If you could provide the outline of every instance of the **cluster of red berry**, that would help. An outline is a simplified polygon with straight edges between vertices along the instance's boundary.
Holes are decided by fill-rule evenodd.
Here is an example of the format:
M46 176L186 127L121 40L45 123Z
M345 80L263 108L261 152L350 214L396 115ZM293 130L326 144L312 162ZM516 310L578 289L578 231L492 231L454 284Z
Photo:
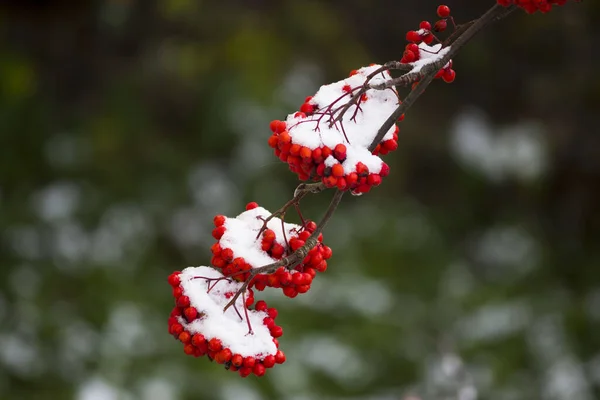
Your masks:
M283 336L283 329L274 322L279 312L274 308L269 308L264 300L257 301L253 308L249 298L236 303L233 311L223 312L223 308L241 287L241 283L233 281L210 267L197 267L175 272L169 276L168 281L172 287L175 304L168 321L170 334L183 343L184 353L196 357L206 356L211 360L224 365L226 369L238 372L243 378L253 373L258 376L264 375L267 369L285 362L285 355L279 348L278 337ZM238 308L243 308L244 318Z
M215 216L212 234L217 241L211 248L213 255L211 262L214 268L206 267L190 268L170 274L168 281L172 287L176 305L169 318L169 332L184 345L184 352L195 357L206 356L245 377L252 373L261 377L268 368L285 361L285 355L279 348L278 338L283 335L283 329L274 322L279 312L274 308L269 308L264 300L255 301L253 288L262 292L266 287L281 288L284 294L291 298L308 291L317 273L327 270L327 261L332 255L332 249L322 244L322 233L317 237L318 243L297 266L290 270L282 267L271 273L257 274L249 281L246 289L230 307L226 307L250 277L251 270L277 261L299 249L316 230L317 226L313 221L305 221L303 225L289 224L276 217L269 218L271 213L253 202L247 204L246 211L234 218L219 215Z
M235 218L229 218L219 215L214 218L215 228L212 235L217 241L211 248L213 255L211 262L213 266L221 270L224 276L243 282L247 280L251 269L275 262L299 249L316 229L317 225L312 221L305 221L303 226L284 223L277 217L265 224L265 220L269 217L270 213L255 202L251 202L246 207L246 211ZM327 261L332 255L332 249L322 243L323 237L321 233L317 238L318 244L310 250L304 260L291 270L281 267L271 274L256 274L249 283L249 299L253 294L250 288L255 288L259 291L263 291L266 287L281 288L287 297L294 298L300 293L306 293L310 288L311 283L317 272L324 272L327 268Z
M356 194L366 193L374 186L378 186L384 177L389 174L389 167L377 156L386 154L398 148L398 126L394 125L372 152L367 151L371 141L375 136L377 129L398 103L397 93L393 92L377 93L373 90L369 90L362 94L353 110L348 110L342 118L336 121L337 113L343 108L343 104L351 99L353 95L363 87L369 73L377 69L379 65L372 65L358 70L353 70L347 79L323 87L313 96L307 97L298 112L289 116L286 121L272 120L270 127L272 134L267 142L277 157L288 164L290 170L298 175L300 180L309 180L320 181L330 188L336 187L340 190L349 190ZM389 114L382 114L380 104L384 107L392 105ZM385 80L390 78L389 73L383 72L378 79ZM335 104L345 99L341 105ZM368 125L361 124L368 120Z
M534 13L537 11L544 13L551 11L553 5L561 6L565 4L569 0L497 0L497 3L502 6L507 7L513 5L515 5L523 9L528 13ZM581 0L574 0L577 1Z
M407 32L406 39L410 43L406 45L403 55L400 62L409 64L416 62L424 58L428 58L432 54L439 53L442 47L440 44L433 46L429 46L436 38L433 32L442 32L447 29L448 20L452 18L450 8L444 4L437 7L437 14L440 19L433 25L428 21L420 21L419 30L412 30ZM452 60L448 64L441 68L434 78L439 79L443 79L446 83L450 83L454 81L457 73L452 68Z

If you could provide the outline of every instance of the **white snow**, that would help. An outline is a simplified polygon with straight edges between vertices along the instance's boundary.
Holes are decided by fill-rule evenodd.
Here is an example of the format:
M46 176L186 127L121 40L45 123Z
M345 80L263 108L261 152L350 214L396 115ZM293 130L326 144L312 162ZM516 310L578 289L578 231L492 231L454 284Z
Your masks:
M226 218L224 226L226 230L219 242L222 249L229 248L234 252L234 258L243 257L246 263L250 264L254 268L258 268L278 261L270 256L261 248L262 234L257 239L257 236L264 224L264 220L272 214L263 207L258 207L242 213L235 218ZM276 237L275 241L285 247L285 242L283 238L283 232L285 231L285 237L289 240L292 236L297 236L301 226L295 224L283 223L283 230L282 223L280 218L273 218L267 223L267 227L275 232Z
M434 63L441 59L447 54L451 47L449 46L442 48L442 44L437 44L430 46L422 42L419 45L419 54L420 58L416 61L409 64L414 68L408 73L416 73L420 71L423 67L429 64Z
M204 317L189 323L180 317L179 321L190 334L200 333L208 340L215 338L220 339L224 348L229 348L233 354L238 353L244 357L253 356L262 359L268 355L275 355L277 350L269 330L263 323L263 319L269 315L263 311L248 310L248 317L254 334L249 334L248 322L245 317L243 296L239 296L235 304L242 318L238 314L233 306L223 312L224 307L231 299L226 297L227 293L235 294L243 284L223 278L223 274L210 267L202 266L185 268L180 274L181 286L185 295L189 297L191 306L195 307L199 313L203 313ZM202 279L198 277L208 278L213 280ZM208 292L209 287L213 288ZM221 278L218 282L214 281Z
M333 102L333 108L342 106L350 100L351 96L343 91L343 87L348 85L352 88L361 87L369 74L381 67L379 64L359 69L356 74L343 80L322 86L309 103L318 105L318 111L314 114L305 118L295 117L293 113L288 116L286 121L289 133L293 143L308 147L313 150L319 147L327 146L333 150L337 144L343 143L347 149L347 157L342 164L346 174L354 172L356 163L360 161L366 165L371 173L379 173L382 165L382 160L367 150L384 121L391 115L398 105L398 99L394 90L377 90L371 89L366 92L367 102L361 102L355 120L352 119L356 111L356 106L351 106L346 112L342 120L342 124L338 123L330 128L329 123L329 115L322 115ZM383 72L372 79L371 83L375 85L385 82L391 78L388 72ZM394 125L386 134L382 141L393 139ZM319 123L319 117L323 117Z

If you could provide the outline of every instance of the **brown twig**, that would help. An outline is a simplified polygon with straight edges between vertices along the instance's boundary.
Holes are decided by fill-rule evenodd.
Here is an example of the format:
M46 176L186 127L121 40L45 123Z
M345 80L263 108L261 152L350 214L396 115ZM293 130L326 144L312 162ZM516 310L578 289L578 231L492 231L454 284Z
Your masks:
M401 63L398 61L389 61L379 68L374 71L366 77L366 79L363 85L352 97L348 102L341 107L337 116L330 124L330 128L337 122L341 122L343 117L348 110L352 105L356 105L358 107L362 95L366 93L370 88L369 83L374 77L380 73L390 70L398 70L408 72L413 68L410 65Z
M276 217L281 217L283 223L283 218L288 209L293 206L297 208L299 205L300 200L310 193L318 193L327 188L322 182L308 184L304 183L299 184L295 190L293 198L288 201L279 209L275 211L268 217L264 221L263 225L259 231L257 235L257 240L263 232L267 229L267 225L270 220Z

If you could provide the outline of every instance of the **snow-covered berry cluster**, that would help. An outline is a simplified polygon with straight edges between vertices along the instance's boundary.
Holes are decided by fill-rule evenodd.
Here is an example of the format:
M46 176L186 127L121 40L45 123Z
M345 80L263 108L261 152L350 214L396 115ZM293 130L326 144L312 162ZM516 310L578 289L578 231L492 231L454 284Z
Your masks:
M497 3L502 6L507 7L513 5L515 5L523 9L528 13L534 13L537 11L544 13L551 11L553 5L561 6L567 3L568 0L497 0ZM574 0L579 1L581 0Z
M272 264L302 247L318 227L313 221L306 221L301 225L286 223L254 202L247 203L246 210L235 218L218 215L214 218L213 236L217 241L211 248L213 255L211 262L212 267L190 267L169 275L168 282L172 286L175 305L168 322L170 333L184 345L184 352L195 357L206 356L245 377L252 373L261 377L268 368L285 361L285 355L279 348L278 338L283 335L283 329L274 322L279 312L274 308L269 308L264 300L255 301L254 290L263 291L268 287L281 288L284 294L291 298L308 291L317 273L327 270L327 261L332 255L332 249L322 244L322 233L317 236L317 243L297 265L290 269L281 267L270 273L251 273L252 270Z
M243 378L253 373L258 376L264 375L267 369L285 362L285 355L279 348L278 337L282 336L284 330L274 322L279 312L274 308L269 308L265 302L260 300L251 308L253 301L249 302L244 296L240 296L233 305L224 311L225 307L241 287L241 283L226 277L214 268L203 266L199 267L189 267L180 272L175 272L169 276L168 281L172 287L176 305L172 311L168 321L170 334L180 341L186 354L197 357L206 356L211 360L224 365L226 369L238 372Z
M403 55L400 61L402 63L413 65L413 72L416 72L425 65L434 62L444 56L449 49L449 46L443 48L441 43L430 45L436 38L433 32L442 32L446 30L449 20L454 24L449 6L441 5L437 9L437 14L440 18L433 26L430 22L425 20L420 22L418 30L412 30L407 32L406 39L410 43L406 45ZM437 79L443 79L446 83L450 83L454 81L457 73L452 68L452 61L450 60L444 67L439 70L435 77Z
M389 174L389 167L379 156L394 150L398 147L398 128L396 124L385 134L376 151L369 151L369 147L376 136L379 128L392 113L399 103L397 93L392 89L381 91L370 89L363 93L355 104L350 105L342 114L342 111L354 94L362 88L369 75L382 66L372 65L351 72L348 78L328 85L322 86L316 94L307 98L298 112L289 115L285 121L274 120L270 125L272 133L268 141L269 146L273 148L276 156L288 164L290 169L302 180L322 181L327 187L336 187L340 190L349 190L356 194L366 193L374 186L378 186L384 177ZM379 84L391 78L387 71L378 74L369 81L373 84Z
M274 263L302 247L318 226L312 221L305 221L304 225L289 224L276 217L269 220L270 212L254 203L249 203L246 211L234 218L217 215L214 219L213 237L218 240L211 248L213 255L211 264L222 271L225 276L243 282L248 279L250 270ZM322 244L323 234L319 234L317 245L310 250L305 258L293 269L289 270L283 267L270 274L256 274L250 282L249 287L262 291L267 287L281 288L284 294L291 298L308 291L317 272L324 272L327 267L327 261L332 255L331 248Z

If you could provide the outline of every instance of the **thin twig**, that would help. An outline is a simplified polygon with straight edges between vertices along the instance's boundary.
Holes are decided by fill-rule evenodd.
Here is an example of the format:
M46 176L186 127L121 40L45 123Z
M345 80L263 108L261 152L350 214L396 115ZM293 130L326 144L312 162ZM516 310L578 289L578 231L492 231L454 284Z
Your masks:
M288 201L279 209L275 211L265 219L263 225L259 231L256 238L258 239L263 232L267 229L267 225L269 221L276 217L282 217L282 222L286 212L292 206L298 207L300 200L310 193L318 193L327 188L321 181L317 183L312 183L310 184L302 183L298 185L294 192L294 197Z
M382 66L371 73L367 76L365 81L363 85L358 92L357 92L352 96L351 100L346 103L340 110L336 118L330 123L330 128L337 122L341 122L344 115L352 105L359 105L359 102L363 94L365 94L370 88L369 83L374 77L380 73L390 70L398 70L408 72L413 68L410 65L402 63L398 61L389 61Z

